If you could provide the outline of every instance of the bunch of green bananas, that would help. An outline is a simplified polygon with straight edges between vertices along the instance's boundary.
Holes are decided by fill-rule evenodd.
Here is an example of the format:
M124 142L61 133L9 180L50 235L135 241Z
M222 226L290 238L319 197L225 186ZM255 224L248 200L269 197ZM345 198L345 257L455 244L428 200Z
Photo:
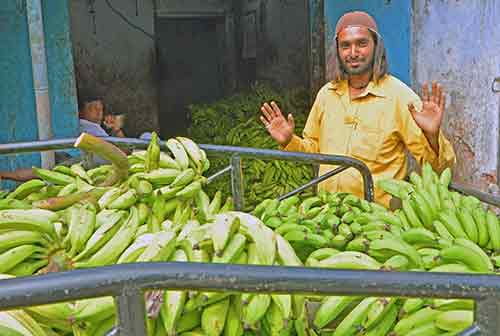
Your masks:
M349 242L354 239L359 230L353 232L351 225L358 214L367 213L386 219L391 216L385 208L375 203L360 199L353 195L345 193L331 193L320 190L317 195L295 195L280 202L276 199L265 199L251 213L258 217L267 225L283 236L290 242L301 259L305 261L311 252L323 248L344 249Z
M220 191L212 199L202 190L206 180L202 175L210 166L205 154L191 139L178 137L167 141L168 153L161 152L155 133L146 151L134 151L129 157L129 176L126 180L107 187L98 187L112 172L111 165L86 170L80 164L69 167L58 166L53 170L35 169L38 179L24 183L0 200L0 272L10 276L23 276L76 268L82 268L124 263L155 261L179 261L276 265L303 265L288 242L250 214L232 211L232 201L229 196L225 202ZM259 330L271 330L275 333L286 327L291 332L305 333L308 327L305 312L305 298L286 295L237 294L176 291L167 291L161 295L163 303L157 317L148 318L148 334L153 335L193 334L232 335L253 334ZM113 298L105 297L26 308L20 312L19 324L25 314L33 326L26 332L10 322L15 312L8 312L0 316L0 330L27 335L104 335L115 323L115 307Z
M427 163L423 168L422 177L412 172L411 183L396 180L380 181L378 186L402 200L402 208L391 212L377 204L361 200L350 194L321 192L317 195L308 197L294 196L284 200L268 199L260 203L252 213L290 242L306 266L345 269L360 269L365 270L478 273L494 273L500 265L496 242L500 237L498 217L490 210L486 210L476 198L447 190L451 179L451 170L445 170L439 177ZM320 334L345 335L427 335L455 334L473 324L473 301L460 299L440 300L391 298L351 297L334 296L325 298L310 297L309 301L315 304L314 327ZM432 196L437 189L437 198Z
M192 121L190 129L190 137L200 143L208 143L268 149L279 149L278 145L269 135L259 120L260 108L263 102L276 101L284 111L293 112L296 125L296 133L299 134L304 127L308 105L307 91L303 89L294 89L280 94L261 84L256 84L249 93L241 93L216 102L210 105L196 105L190 106ZM245 210L249 210L266 198L278 196L294 189L310 180L314 174L311 165L273 161L275 162L248 159L243 161L243 168L245 187ZM207 186L206 191L210 196L218 190L222 191L224 196L231 194L229 178L221 178ZM215 173L230 164L226 158L215 157L211 158L211 167L209 174Z

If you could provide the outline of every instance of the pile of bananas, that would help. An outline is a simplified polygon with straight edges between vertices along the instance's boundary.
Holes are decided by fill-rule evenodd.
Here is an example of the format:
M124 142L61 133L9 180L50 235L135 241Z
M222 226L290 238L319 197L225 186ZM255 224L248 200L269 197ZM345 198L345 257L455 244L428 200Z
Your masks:
M211 167L206 155L190 138L177 137L167 140L168 153L161 152L155 133L148 148L123 157L126 169L118 163L85 170L80 164L48 170L33 168L39 178L24 183L0 200L0 278L4 278L123 263L157 261L198 262L296 266L394 271L456 272L478 274L499 272L500 226L497 216L473 197L466 197L447 189L452 173L447 169L439 176L427 165L423 167L422 176L412 174L409 182L390 180L379 182L379 187L401 199L403 208L392 212L377 204L365 201L347 193L320 192L316 195L297 195L281 201L266 198L250 213L232 211L232 198L217 190L211 198L205 191L207 170ZM473 301L453 299L347 297L322 297L280 294L222 293L166 290L146 292L148 335L226 336L257 335L453 335L471 325L473 318ZM114 325L116 318L113 297L104 297L34 307L0 313L0 335L52 336L57 335L104 335Z
M296 125L296 134L300 134L305 124L308 108L307 90L301 89L295 89L288 91L281 95L261 84L256 84L249 93L241 93L216 102L210 105L190 105L190 111L192 122L190 129L190 137L199 143L207 143L269 149L279 149L278 145L269 135L259 120L260 108L263 102L276 101L286 113L293 113ZM278 196L294 189L310 180L314 174L311 165L275 161L276 162L248 159L243 161L245 189L246 210L252 209L265 198ZM225 196L231 193L229 178L221 178L206 187L207 194L211 195L218 190ZM212 166L208 174L212 174L226 167L229 163L227 158L212 157L210 161Z
M202 174L210 167L205 154L191 139L179 137L167 140L168 153L161 152L155 133L147 150L134 152L126 158L128 165L127 178L109 186L104 186L117 167L109 165L87 170L78 164L68 167L59 166L51 170L33 168L38 178L22 184L0 201L0 272L4 278L123 263L156 261L201 262L301 266L301 262L288 242L250 214L232 211L232 201L229 196L224 202L221 192L216 192L212 199L202 190L206 179ZM184 334L189 335L233 335L252 334L258 330L267 330L269 334L275 334L284 329L294 333L307 334L308 326L304 297L287 295L238 294L176 291L148 292L148 335ZM0 335L57 335L105 335L116 321L114 300L110 296L27 308L23 310L0 313Z
M317 196L302 197L294 196L282 201L268 199L259 204L252 213L290 242L306 266L345 269L400 271L479 273L490 273L499 272L500 262L499 252L500 226L498 217L490 210L486 210L476 197L462 195L448 189L452 173L448 168L439 176L425 163L421 176L412 172L409 182L394 180L379 181L378 186L402 200L402 208L391 212L376 203L371 203L349 194L320 192ZM337 335L441 335L456 334L473 323L473 302L469 300L417 298L413 299L333 296L324 298L309 298L308 302L312 303L313 327L317 333Z

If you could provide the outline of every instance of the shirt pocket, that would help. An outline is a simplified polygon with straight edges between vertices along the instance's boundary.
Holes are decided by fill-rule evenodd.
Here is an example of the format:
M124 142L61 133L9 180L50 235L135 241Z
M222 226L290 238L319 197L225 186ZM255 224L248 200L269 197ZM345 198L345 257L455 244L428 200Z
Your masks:
M378 125L369 125L366 123L359 122L353 131L351 141L351 155L354 157L363 161L369 161L371 162L376 161L383 139L384 133L382 128Z

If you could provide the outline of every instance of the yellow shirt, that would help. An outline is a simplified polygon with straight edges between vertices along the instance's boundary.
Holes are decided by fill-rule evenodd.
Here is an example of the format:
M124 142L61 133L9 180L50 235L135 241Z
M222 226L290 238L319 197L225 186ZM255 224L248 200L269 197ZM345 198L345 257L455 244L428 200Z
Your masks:
M406 178L408 161L406 154L407 149L411 152L421 166L427 160L436 171L440 172L448 166L452 166L455 160L455 155L451 145L440 131L439 138L439 152L437 156L422 131L415 122L407 107L409 102L413 102L418 111L422 108L422 103L419 97L406 85L394 77L387 75L376 84L372 80L361 95L351 101L347 81L326 84L318 93L303 131L303 139L294 135L291 141L284 149L288 151L297 151L351 156L364 162L370 170L375 184L380 179L392 178L401 179ZM318 188L333 191L346 191L363 198L363 188L362 177L356 169L351 168L321 183ZM387 206L391 197L375 186L375 200ZM320 175L334 168L323 164L319 170Z

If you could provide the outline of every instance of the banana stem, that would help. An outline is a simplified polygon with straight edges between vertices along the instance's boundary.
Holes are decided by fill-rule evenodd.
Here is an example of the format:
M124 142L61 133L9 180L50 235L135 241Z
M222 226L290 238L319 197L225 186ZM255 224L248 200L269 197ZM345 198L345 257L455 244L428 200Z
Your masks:
M110 186L127 178L129 165L126 154L116 146L100 138L91 135L87 133L82 133L75 142L74 147L94 153L111 162L114 167L110 176L99 185L101 186Z
M42 209L53 210L55 211L64 209L78 202L86 200L95 201L101 196L105 193L106 189L102 188L97 188L90 191L71 194L69 195L49 198L44 200L37 201L32 203L34 207Z

